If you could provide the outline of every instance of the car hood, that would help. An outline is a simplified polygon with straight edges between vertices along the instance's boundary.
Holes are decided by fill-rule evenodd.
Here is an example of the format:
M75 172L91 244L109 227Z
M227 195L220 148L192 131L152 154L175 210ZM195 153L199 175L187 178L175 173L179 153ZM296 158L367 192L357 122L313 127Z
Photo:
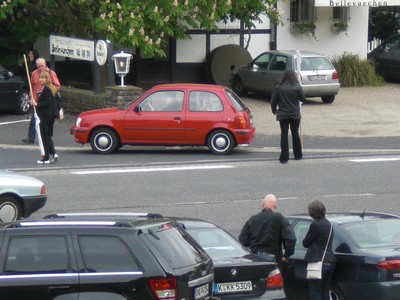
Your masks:
M84 117L88 117L94 115L98 115L113 114L117 112L124 110L118 107L113 107L111 108L107 108L92 110L84 112L79 114L79 117L83 118Z

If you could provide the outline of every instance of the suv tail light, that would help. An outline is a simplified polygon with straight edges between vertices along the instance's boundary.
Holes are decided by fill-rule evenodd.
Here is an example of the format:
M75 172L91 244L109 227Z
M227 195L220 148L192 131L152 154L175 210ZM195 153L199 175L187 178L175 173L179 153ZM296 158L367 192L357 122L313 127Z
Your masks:
M400 268L400 260L389 260L387 261L379 262L377 265L378 268L384 270L399 270Z
M271 272L270 273L266 282L267 289L271 289L282 288L284 285L282 276L278 268L273 271Z
M176 278L166 278L162 279L150 279L149 282L151 289L156 297L157 300L176 300Z
M332 79L335 80L339 80L339 73L336 71L334 71L332 75Z

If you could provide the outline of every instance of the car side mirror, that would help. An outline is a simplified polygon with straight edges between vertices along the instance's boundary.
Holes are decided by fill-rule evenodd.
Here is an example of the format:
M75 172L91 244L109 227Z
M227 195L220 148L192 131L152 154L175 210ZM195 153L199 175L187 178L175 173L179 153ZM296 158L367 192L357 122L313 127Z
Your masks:
M136 106L134 109L134 112L141 112L142 110L140 106Z
M13 77L14 75L12 72L8 71L4 73L4 77L7 79L9 79Z

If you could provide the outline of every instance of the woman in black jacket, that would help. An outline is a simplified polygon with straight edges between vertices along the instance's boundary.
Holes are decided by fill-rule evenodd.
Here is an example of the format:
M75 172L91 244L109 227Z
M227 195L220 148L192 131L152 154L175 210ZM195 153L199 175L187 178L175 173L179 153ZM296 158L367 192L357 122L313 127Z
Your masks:
M300 107L301 103L305 101L305 95L303 90L297 79L297 74L290 70L286 70L281 81L274 90L271 99L271 106L272 112L280 123L281 133L281 139L280 143L281 147L281 153L279 159L281 163L287 163L289 159L289 148L288 135L289 125L292 134L293 150L294 156L297 160L302 159L302 147L299 133L299 129L301 117Z
M317 262L323 260L322 275L322 279L309 279L309 300L330 300L329 292L333 273L335 266L336 259L332 249L333 230L332 225L325 217L326 208L322 202L317 200L315 200L308 205L308 210L309 214L314 220L311 224L307 233L303 241L303 245L307 250L304 261L309 262Z
M40 120L40 132L42 140L45 153L41 160L36 161L39 164L50 164L50 154L55 155L55 151L54 146L52 139L52 135L55 116L54 117L55 95L57 89L52 82L50 75L47 71L42 71L40 75L39 81L43 88L39 95L37 102L32 99L32 105L36 107L36 111L38 116Z

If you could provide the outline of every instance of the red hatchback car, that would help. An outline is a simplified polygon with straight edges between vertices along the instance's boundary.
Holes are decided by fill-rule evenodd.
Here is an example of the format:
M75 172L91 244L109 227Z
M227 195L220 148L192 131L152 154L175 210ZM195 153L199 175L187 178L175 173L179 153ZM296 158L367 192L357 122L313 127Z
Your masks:
M200 84L165 84L155 86L149 90L136 100L121 107L95 110L81 113L78 117L75 125L70 129L75 138L75 141L82 144L90 143L93 151L97 153L108 154L113 152L124 145L193 146L207 146L213 154L230 154L236 146L249 144L254 140L255 130L250 110L232 90L223 86Z

